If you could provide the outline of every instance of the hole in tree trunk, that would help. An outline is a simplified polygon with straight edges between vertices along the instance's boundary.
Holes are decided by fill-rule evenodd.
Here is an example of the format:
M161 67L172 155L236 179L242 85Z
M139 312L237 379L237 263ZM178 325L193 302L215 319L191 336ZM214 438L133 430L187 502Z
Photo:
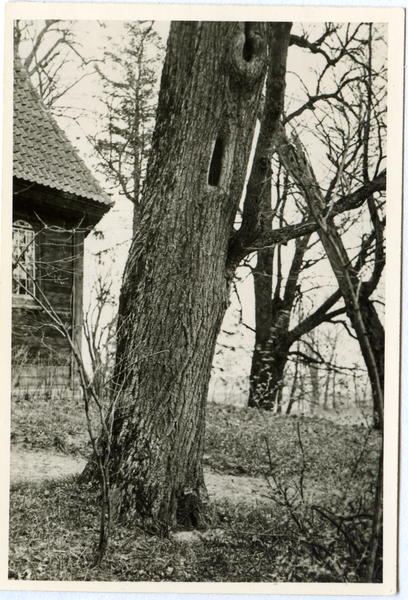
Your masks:
M208 179L208 184L211 186L217 186L219 183L221 173L224 144L221 138L217 138L214 148L209 170Z
M245 42L243 48L243 58L246 62L250 62L252 58L254 50L254 45L253 40L249 37L250 33L250 25L249 23L245 23Z

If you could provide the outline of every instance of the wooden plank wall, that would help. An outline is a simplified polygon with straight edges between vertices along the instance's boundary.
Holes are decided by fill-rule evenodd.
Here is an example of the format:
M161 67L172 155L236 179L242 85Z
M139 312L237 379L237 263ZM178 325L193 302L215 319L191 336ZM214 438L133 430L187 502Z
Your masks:
M62 320L69 327L75 326L77 339L80 339L79 327L82 323L82 284L83 262L83 235L58 229L45 229L37 239L36 250L36 278L38 285ZM50 325L50 319L40 307L34 309L31 302L25 308L19 297L19 307L13 307L12 328L12 338L13 348L24 346L28 348L32 355L38 353L43 356L52 355L52 364L62 364L68 360L71 352L68 343L58 331Z

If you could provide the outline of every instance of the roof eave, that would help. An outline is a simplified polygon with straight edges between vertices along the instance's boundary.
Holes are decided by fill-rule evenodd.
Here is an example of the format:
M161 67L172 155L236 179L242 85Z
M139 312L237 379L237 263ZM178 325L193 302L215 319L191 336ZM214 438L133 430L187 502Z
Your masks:
M18 206L20 197L28 209L33 212L42 208L45 208L50 216L59 217L73 223L77 222L81 227L93 228L111 208L114 202L108 205L105 203L49 187L35 182L32 182L13 176L13 204ZM29 204L24 202L29 199Z

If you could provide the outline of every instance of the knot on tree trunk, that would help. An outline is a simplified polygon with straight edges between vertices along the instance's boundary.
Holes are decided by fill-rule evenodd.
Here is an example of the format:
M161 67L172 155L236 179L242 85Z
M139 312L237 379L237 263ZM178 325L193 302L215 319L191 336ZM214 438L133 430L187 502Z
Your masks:
M260 24L256 23L243 23L239 25L240 29L237 35L232 40L229 56L229 60L232 76L238 83L252 86L265 72L267 53L267 45L265 37L262 33Z

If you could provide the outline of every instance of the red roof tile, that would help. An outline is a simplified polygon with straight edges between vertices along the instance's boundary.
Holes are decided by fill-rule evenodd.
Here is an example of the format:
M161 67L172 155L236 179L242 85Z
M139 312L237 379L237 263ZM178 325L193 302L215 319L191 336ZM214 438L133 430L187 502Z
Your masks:
M56 122L47 109L43 105L30 80L27 72L18 58L14 60L14 93L13 142L13 175L22 179L76 195L101 204L110 205L114 202L103 190Z

